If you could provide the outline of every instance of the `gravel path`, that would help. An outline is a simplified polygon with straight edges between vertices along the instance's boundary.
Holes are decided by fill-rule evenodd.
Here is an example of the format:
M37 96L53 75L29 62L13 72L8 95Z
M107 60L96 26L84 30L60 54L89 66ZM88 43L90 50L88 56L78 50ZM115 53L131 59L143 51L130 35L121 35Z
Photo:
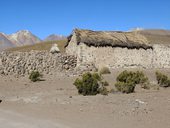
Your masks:
M9 111L7 111L0 109L0 127L3 128L71 128L60 124L45 120L37 119L23 115L13 112Z

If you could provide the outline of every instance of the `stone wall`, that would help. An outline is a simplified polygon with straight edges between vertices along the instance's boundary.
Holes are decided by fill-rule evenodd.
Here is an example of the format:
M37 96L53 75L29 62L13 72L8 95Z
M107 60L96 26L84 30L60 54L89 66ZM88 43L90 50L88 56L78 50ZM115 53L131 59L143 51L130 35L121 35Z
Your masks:
M86 63L88 64L92 63L93 64L98 68L106 66L112 68L170 68L170 46L160 45L153 45L153 49L146 49L148 50L142 49L132 49L116 47L112 48L113 47L96 47L92 46L90 47L84 44L85 43L80 43L78 46L75 42L74 44L76 38L72 38L72 39L66 49L66 52L69 54L77 56L77 65L80 66Z
M73 71L76 66L77 60L74 56L70 55L63 54L57 53L59 54L52 54L48 52L39 52L34 51L30 52L1 52L0 55L0 74L3 75L26 75L30 73L31 71L36 70L44 74L53 74L57 72L69 72Z

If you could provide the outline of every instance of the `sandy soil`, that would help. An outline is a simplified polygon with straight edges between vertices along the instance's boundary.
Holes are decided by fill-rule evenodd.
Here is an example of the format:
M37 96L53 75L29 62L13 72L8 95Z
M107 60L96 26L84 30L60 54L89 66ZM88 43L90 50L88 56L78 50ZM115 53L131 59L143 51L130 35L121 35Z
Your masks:
M169 128L170 124L170 88L155 90L154 89L148 90L144 90L139 87L136 88L136 93L130 94L110 94L107 96L98 95L96 96L81 96L77 94L77 90L72 84L75 78L76 77L70 77L58 75L49 75L44 77L45 81L33 83L29 81L27 77L19 78L9 77L0 77L0 99L2 99L2 103L0 103L0 128L114 128L137 128ZM115 71L110 75L106 75L105 77L110 84L112 89L115 80L113 76L116 76L119 71ZM152 71L147 71L147 73L150 78L153 83L154 81L154 77L151 72Z

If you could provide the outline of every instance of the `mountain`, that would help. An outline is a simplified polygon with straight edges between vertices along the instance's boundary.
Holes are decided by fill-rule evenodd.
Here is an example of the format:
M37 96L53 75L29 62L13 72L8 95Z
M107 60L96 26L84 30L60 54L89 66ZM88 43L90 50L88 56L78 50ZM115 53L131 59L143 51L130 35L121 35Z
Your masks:
M52 35L49 35L46 39L45 37L44 41L53 41L62 40L66 39L66 37L62 35L50 34Z
M19 31L13 34L9 35L2 33L0 33L0 51L5 50L5 49L19 46L31 45L41 42L41 41L38 37L34 35L30 32L26 30L21 30L23 31Z
M8 39L12 42L17 46L30 45L35 44L39 42L41 42L41 40L37 37L27 30L21 30L23 31L19 31L15 33L8 36Z
M7 35L3 34L5 33L0 33L0 51L1 51L8 48L15 47L15 45L8 39Z

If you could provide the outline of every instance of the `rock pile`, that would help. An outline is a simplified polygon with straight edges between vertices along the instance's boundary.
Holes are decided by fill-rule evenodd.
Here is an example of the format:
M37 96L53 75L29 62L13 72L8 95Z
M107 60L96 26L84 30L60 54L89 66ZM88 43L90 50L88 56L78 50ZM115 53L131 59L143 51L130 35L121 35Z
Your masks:
M16 75L23 76L28 74L34 70L36 70L44 74L53 74L56 72L62 72L68 71L66 72L72 71L75 69L77 62L77 60L75 56L58 53L59 54L52 54L48 52L44 51L32 51L30 52L1 52L0 55L0 74L3 75Z

